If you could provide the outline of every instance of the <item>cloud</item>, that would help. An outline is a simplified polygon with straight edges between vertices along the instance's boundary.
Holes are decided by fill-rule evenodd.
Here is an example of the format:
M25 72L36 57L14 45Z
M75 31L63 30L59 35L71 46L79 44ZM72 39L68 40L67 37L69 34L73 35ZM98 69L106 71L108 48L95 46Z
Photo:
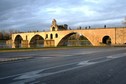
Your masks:
M95 26L102 25L106 24L112 26L116 24L121 25L121 23L126 14L125 10L126 8L125 6L126 2L125 0L118 0L120 1L114 0L109 1L101 0L59 0L36 0L0 0L0 29L6 29L13 28L19 30L27 31L32 30L47 30L48 27L48 30L51 24L51 20L54 18L57 20L58 24L67 24L72 27L83 26L91 25Z

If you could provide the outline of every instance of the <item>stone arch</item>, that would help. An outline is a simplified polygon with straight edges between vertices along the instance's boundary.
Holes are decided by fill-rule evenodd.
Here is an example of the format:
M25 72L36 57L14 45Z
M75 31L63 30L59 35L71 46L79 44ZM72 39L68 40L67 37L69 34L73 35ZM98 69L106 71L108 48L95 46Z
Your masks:
M21 48L21 43L23 39L21 36L22 35L17 35L15 38L14 42L15 46L15 48Z
M31 47L43 47L44 45L44 38L41 36L37 34L38 35L34 35L31 39L29 44L30 46Z
M89 46L92 46L92 44L86 36L82 35L81 34L79 38L81 45Z
M91 42L88 40L89 39L84 36L85 36L76 32L72 32L66 35L59 42L57 46L67 46L68 45L69 46L70 44L68 43L73 42L75 44L75 46L82 46L81 44L82 44L82 43L84 40L82 40L82 38L80 38L80 37L83 37L84 39L87 40L88 44L92 45ZM71 36L75 34L78 34L80 37L78 37L78 39L75 40L75 38L73 38L71 39L71 38L69 38ZM71 40L71 41L68 41L68 40ZM73 45L72 45L73 46Z
M102 38L102 43L105 44L110 45L111 44L111 40L110 36L107 35Z

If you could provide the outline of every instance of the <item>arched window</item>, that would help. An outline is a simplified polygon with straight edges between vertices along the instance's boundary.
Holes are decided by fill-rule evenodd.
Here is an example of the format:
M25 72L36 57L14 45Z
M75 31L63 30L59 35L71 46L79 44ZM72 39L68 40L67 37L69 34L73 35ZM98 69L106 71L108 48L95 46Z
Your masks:
M53 26L52 31L55 31L55 27L54 28Z
M58 38L58 34L55 34L55 38Z
M53 39L53 34L50 34L50 39Z

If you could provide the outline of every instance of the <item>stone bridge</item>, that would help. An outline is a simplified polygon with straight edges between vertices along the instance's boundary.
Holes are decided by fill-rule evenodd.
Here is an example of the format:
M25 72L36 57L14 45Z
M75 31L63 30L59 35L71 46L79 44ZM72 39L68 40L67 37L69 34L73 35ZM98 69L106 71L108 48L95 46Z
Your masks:
M91 44L91 45L95 46L112 45L121 45L126 44L126 29L125 27L117 28L94 28L96 29L90 28L82 29L82 28L75 30L76 29L72 30L68 29L68 26L66 24L62 25L57 25L55 18L52 22L52 24L50 28L50 31L46 32L34 32L18 33L12 34L12 47L15 48L21 48L19 47L26 48L35 47L37 43L38 44L39 43L38 47L53 47L62 46L67 42L69 37L74 34L79 34L77 35L84 36Z

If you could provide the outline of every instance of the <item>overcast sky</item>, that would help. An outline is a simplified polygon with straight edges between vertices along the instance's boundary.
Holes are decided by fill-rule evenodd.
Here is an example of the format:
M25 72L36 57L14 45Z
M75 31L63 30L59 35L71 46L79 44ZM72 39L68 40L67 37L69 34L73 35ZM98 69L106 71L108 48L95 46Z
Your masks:
M83 27L91 25L90 26L102 27L103 25L112 26L118 26L122 25L122 22L124 18L126 15L126 0L0 0L0 29L8 30L9 29L15 29L23 31L38 30L49 30L50 24L51 26L52 19L56 19L58 24L67 24L70 26L68 27L74 28L80 26L82 26Z

